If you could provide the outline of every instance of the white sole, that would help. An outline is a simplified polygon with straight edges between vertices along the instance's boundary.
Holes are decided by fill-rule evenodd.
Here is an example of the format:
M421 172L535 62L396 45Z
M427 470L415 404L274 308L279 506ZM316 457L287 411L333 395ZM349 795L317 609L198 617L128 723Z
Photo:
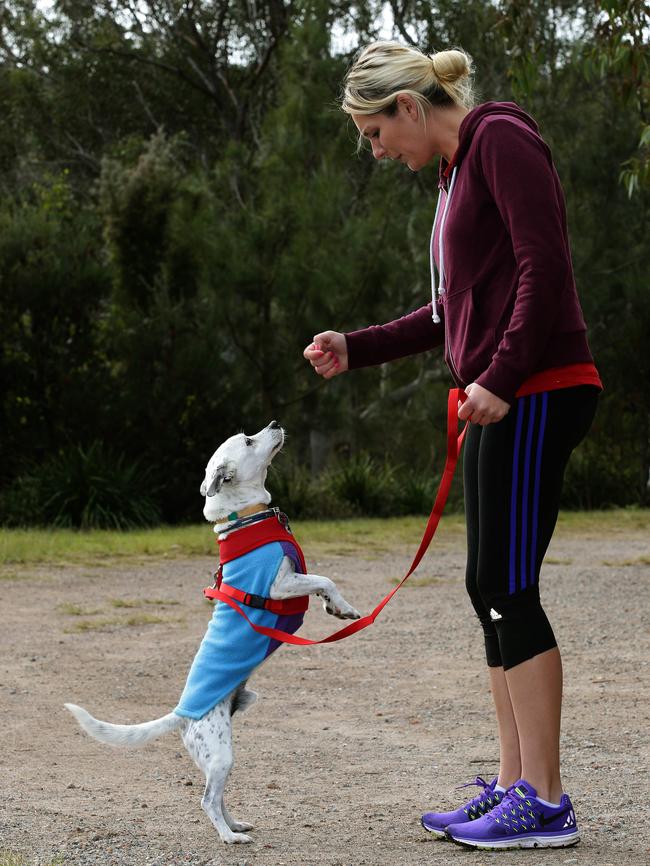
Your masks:
M450 840L460 844L481 850L510 849L549 848L569 847L578 843L580 839L580 834L576 832L569 835L553 836L530 836L485 842L479 842L458 837L449 836Z
M440 839L447 839L449 838L444 830L433 829L425 825L423 821L420 821L422 827L429 833Z

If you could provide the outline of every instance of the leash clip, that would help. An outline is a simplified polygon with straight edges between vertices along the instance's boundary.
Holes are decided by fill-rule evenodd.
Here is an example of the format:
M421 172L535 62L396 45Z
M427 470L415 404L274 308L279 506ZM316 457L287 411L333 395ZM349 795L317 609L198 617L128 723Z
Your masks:
M222 581L222 566L220 563L218 570L214 572L213 577L214 583L211 589L219 589Z
M278 510L276 514L277 519L281 526L289 532L291 532L289 525L289 519L287 515L283 512Z

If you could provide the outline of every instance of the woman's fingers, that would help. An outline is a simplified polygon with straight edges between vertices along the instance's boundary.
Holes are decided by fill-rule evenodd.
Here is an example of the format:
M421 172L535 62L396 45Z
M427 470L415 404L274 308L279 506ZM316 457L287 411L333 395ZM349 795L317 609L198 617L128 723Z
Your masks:
M311 364L314 368L315 372L329 379L340 371L340 364L336 355L330 351L324 351L317 343L312 343L304 351L304 356Z
M312 342L305 349L303 354L312 366L315 372L327 379L342 373L348 369L347 341L344 334L332 331L327 331L315 335Z
M509 411L510 405L476 383L472 383L466 387L467 400L461 405L459 402L458 416L461 421L468 420L472 423L484 426L502 420Z
M320 357L315 360L314 367L316 372L326 378L330 378L338 373L340 369L339 359L332 352L322 352Z
M303 355L307 360L311 362L317 358L322 356L323 353L319 346L312 342L304 349Z
M458 418L462 421L471 419L474 411L474 407L469 397L463 402L459 401L458 406Z

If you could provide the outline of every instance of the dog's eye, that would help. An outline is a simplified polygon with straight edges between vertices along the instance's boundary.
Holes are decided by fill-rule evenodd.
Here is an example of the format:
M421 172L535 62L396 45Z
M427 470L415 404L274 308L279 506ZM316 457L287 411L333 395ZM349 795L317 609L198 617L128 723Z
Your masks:
M247 437L245 437L245 442L246 446L251 446L253 445L253 441L251 438Z

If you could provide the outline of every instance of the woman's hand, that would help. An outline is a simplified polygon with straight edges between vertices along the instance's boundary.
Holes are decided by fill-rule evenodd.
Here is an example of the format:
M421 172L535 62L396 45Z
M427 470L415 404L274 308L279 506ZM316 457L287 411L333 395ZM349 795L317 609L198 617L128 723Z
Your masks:
M472 383L464 389L468 399L459 405L458 418L462 420L469 420L473 423L483 426L503 420L511 405L476 383Z
M348 370L348 357L347 344L344 334L332 331L326 331L314 336L313 341L303 352L304 357L309 361L317 374L329 379Z

